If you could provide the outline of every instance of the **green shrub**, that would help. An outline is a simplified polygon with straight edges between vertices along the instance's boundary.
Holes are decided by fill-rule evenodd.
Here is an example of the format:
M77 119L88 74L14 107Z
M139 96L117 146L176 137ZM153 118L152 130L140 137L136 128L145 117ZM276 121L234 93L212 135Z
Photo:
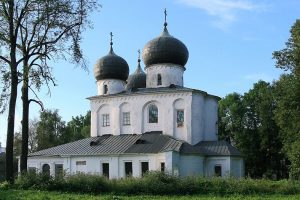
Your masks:
M63 190L67 191L76 192L98 193L106 193L111 191L110 185L108 179L104 177L96 175L82 174L77 174L75 175L69 176L65 178L63 183L63 185L64 183Z
M0 190L8 190L11 186L9 182L5 181L4 181L0 183Z
M275 181L262 179L258 180L250 179L237 179L229 178L225 179L221 178L188 177L182 178L159 172L151 172L140 178L129 177L117 180L108 180L107 178L97 175L79 174L56 178L43 174L38 174L30 173L19 176L15 182L14 188L23 189L28 189L49 190L66 192L87 193L101 194L142 195L193 195L197 194L204 195L208 194L221 196L232 195L263 195L274 194L283 195L300 194L300 181L283 180L279 181ZM5 183L2 187L6 188Z

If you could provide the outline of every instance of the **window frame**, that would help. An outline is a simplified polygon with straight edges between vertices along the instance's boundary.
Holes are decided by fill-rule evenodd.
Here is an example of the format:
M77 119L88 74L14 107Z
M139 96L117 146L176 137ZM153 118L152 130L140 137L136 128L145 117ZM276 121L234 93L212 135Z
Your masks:
M58 163L56 164L55 165L55 178L62 177L63 177L64 173L64 169L63 164L59 163Z
M222 165L218 164L217 163L214 167L214 176L218 177L222 177ZM218 171L216 170L219 169Z
M102 114L102 127L109 127L110 125L110 118L109 114Z
M123 112L122 115L123 126L127 126L131 125L130 120L130 112Z
M157 77L157 84L158 86L162 85L162 78L161 74L158 74Z
M50 176L51 167L50 166L48 163L44 163L42 166L42 173L46 175Z
M37 172L37 168L35 167L28 167L28 173L36 173Z
M124 173L125 177L131 177L133 174L133 165L132 161L124 161ZM131 165L131 169L127 170L126 164L130 164ZM129 171L129 173L126 172Z
M160 170L161 172L165 172L165 162L160 162Z
M159 118L158 113L158 108L155 104L151 104L150 106L149 104L148 111L148 123L158 123L158 116Z
M108 85L106 83L103 87L103 93L106 94L108 93Z
M141 176L144 176L149 170L149 161L142 161L140 162ZM147 169L145 169L146 166Z
M109 164L110 166L109 162L101 162L102 172L102 176L109 178L110 172L109 168L110 168ZM106 167L108 167L107 170L108 171L104 170L107 168ZM107 165L105 168L104 165Z
M177 109L176 112L176 121L177 127L183 127L184 125L184 109ZM180 117L179 114L180 113L182 113L182 118L178 118Z

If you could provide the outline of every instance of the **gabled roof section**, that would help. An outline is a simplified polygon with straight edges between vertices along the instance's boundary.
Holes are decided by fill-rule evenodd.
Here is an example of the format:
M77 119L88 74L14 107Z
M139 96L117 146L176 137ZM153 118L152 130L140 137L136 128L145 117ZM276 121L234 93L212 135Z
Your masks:
M141 136L139 140L137 140L141 142L137 142L127 149L125 153L157 153L169 151L175 151L179 152L182 142L179 141L173 138L166 135L159 134L155 133L144 133L146 134L141 134Z
M201 142L195 145L194 146L188 143L163 134L160 132L148 132L150 133L139 134L109 135L105 135L97 137L93 137L84 139L58 146L39 151L29 154L29 157L40 156L84 156L107 155L132 154L154 154L172 151L185 154L197 154L205 156L243 156L235 147L224 141Z
M232 146L232 145L225 141L203 141L191 147L187 146L186 145L184 149L183 147L183 152L189 153L188 152L192 153L196 152L200 152L204 155L209 156L242 156L242 153L236 148Z
M183 143L169 136L161 134L160 132L153 132L155 133L133 134L128 134L113 136L115 135L105 135L97 137L93 137L84 139L58 146L39 151L29 154L29 157L36 156L58 156L81 155L97 155L120 154L131 154L152 153L156 154L161 152L170 151L179 151L181 144Z

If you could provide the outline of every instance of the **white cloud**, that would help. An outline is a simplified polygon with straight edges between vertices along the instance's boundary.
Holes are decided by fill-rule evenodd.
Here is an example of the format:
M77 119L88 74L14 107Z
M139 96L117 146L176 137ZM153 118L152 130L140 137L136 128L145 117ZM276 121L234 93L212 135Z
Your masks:
M238 11L251 11L261 7L261 5L255 4L248 0L178 0L178 2L184 5L189 6L200 9L205 11L210 15L215 17L214 25L223 30L226 30L232 23L236 21L238 17L237 18Z

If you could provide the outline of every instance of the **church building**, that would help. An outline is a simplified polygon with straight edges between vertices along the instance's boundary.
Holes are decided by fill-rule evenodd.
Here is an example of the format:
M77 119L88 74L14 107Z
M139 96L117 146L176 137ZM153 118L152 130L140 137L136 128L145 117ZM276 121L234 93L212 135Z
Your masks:
M189 55L187 47L178 39L174 37L168 32L166 19L163 30L160 35L147 43L142 51L142 58L145 65L144 72L141 66L139 55L136 70L129 76L129 67L126 61L114 52L111 32L110 51L97 61L94 67L94 75L97 82L98 95L89 97L91 112L91 137L29 154L28 159L28 170L51 173L54 177L64 171L68 174L83 173L97 174L106 176L110 179L117 179L129 176L140 177L148 171L160 171L182 177L189 176L201 176L244 177L244 163L242 154L234 147L225 141L218 141L218 97L201 90L184 87L184 74Z

